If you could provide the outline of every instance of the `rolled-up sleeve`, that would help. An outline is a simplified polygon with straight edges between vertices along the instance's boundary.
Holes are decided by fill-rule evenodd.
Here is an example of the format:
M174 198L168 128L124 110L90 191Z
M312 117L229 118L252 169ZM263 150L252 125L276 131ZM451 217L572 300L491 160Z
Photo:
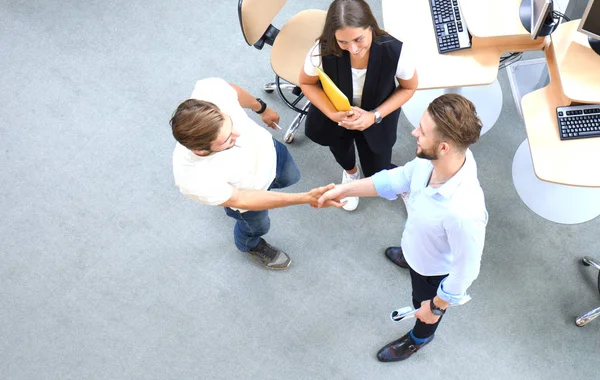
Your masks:
M381 197L391 200L397 199L397 195L406 192L410 191L410 174L412 170L413 160L404 166L395 168L390 170L384 170L377 173L371 177L378 195Z
M463 298L467 295L466 290L463 292L459 294L450 293L445 290L444 289L444 282L446 282L447 278L443 279L439 286L437 291L437 295L442 299L450 304L455 304L460 303Z

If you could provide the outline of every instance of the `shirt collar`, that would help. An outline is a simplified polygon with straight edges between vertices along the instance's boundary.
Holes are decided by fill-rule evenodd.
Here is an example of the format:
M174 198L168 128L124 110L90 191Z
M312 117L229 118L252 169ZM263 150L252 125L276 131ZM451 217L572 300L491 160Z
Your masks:
M472 153L468 148L465 153L465 161L463 165L455 175L451 177L448 181L438 188L433 189L437 193L447 199L450 199L456 190L465 179L469 177L471 173L476 172L476 164Z

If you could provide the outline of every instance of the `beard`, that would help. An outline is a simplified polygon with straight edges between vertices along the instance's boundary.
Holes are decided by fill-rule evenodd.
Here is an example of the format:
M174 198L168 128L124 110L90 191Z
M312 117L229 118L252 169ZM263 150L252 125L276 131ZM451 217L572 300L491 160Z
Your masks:
M438 156L435 150L426 151L421 148L420 152L417 147L416 155L418 158L430 160L430 161L437 160L438 158Z

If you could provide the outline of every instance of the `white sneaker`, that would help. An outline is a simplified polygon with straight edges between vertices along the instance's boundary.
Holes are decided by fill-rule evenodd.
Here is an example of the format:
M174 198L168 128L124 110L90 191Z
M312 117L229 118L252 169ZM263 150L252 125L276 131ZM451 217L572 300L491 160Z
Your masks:
M358 205L359 201L359 197L348 197L341 199L342 202L347 201L347 202L342 208L347 211L352 211L356 209ZM344 169L343 173L342 184L348 183L352 181L360 179L360 170L353 174L348 174Z

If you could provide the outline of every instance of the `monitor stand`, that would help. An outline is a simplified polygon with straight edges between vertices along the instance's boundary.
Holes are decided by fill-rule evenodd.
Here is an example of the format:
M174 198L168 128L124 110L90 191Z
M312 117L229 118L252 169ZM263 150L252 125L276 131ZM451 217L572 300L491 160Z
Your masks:
M578 224L592 220L600 215L600 188L572 186L544 181L539 179L535 174L528 141L526 138L518 148L513 159L512 168L512 175L514 188L521 199L530 210L543 218L556 223L567 224Z
M533 27L531 24L531 15L532 11L531 6L531 0L522 0L520 5L519 14L521 22L524 28L530 33ZM549 11L547 17L542 26L537 37L544 37L550 35L556 28L558 24L554 19L552 15L553 9L554 7L552 2L549 7Z
M590 36L588 36L588 40L591 48L596 54L600 55L600 40L592 37Z

